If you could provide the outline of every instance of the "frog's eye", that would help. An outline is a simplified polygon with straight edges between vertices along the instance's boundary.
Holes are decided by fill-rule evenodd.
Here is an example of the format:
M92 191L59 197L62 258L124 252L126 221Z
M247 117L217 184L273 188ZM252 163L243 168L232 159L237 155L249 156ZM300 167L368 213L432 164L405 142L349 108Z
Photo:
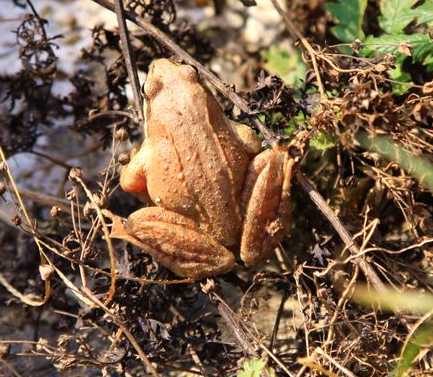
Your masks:
M198 73L194 67L187 65L182 65L180 68L181 74L183 78L189 81L193 82L197 82L198 80Z
M148 79L145 84L143 88L144 96L147 99L154 98L162 88L163 87L163 83L157 78L155 78L151 80Z

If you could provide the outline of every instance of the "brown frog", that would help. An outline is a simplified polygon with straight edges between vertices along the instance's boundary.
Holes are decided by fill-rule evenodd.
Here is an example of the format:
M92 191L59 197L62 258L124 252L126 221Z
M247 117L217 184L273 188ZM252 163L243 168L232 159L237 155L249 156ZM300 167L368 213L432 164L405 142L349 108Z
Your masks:
M287 147L277 146L260 153L260 141L249 127L228 120L211 92L201 83L195 70L192 66L178 64L166 59L158 59L151 64L144 89L146 102L145 111L145 140L141 147L121 173L120 183L123 190L134 194L143 199L148 197L156 206L143 208L131 214L126 221L113 224L112 237L126 240L139 246L179 276L198 278L220 274L228 271L235 265L235 257L231 250L240 250L240 257L247 266L259 264L270 256L276 243L288 227L290 214L290 189L295 161L287 152Z

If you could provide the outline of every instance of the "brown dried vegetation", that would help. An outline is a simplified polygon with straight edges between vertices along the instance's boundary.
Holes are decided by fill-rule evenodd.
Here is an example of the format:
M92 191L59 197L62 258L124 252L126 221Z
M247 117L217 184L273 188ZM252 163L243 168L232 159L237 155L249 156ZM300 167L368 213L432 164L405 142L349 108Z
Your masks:
M226 84L217 90L228 117L265 128L265 142L286 142L283 132L293 117L302 118L294 132L308 130L312 138L327 137L333 145L325 151L311 147L304 157L293 192L294 218L292 234L283 241L272 260L259 272L240 268L224 276L202 282L180 280L135 247L108 238L109 220L103 215L106 209L125 216L142 205L118 189L118 167L127 160L124 152L126 139L134 143L142 136L138 112L131 109L125 91L129 69L124 63L119 32L98 26L93 29L93 46L83 51L82 61L96 68L98 83L87 70L66 78L76 88L67 98L54 94L51 87L58 76L55 42L58 36L47 36L44 21L27 0L29 13L17 30L22 70L15 75L0 77L0 99L10 110L1 115L0 141L2 152L0 194L16 214L12 217L2 211L0 277L0 375L68 375L157 376L182 375L235 376L246 357L262 357L278 376L385 376L392 370L409 333L421 316L403 312L387 312L362 306L351 299L356 285L365 283L380 291L385 285L397 290L412 289L433 293L433 217L432 194L398 165L363 147L358 135L387 136L413 155L431 158L433 150L433 99L431 82L418 83L404 96L395 96L386 69L395 63L390 55L369 59L355 55L349 56L323 42L329 39L329 21L320 1L293 1L287 16L298 21L286 24L290 37L283 33L276 39L290 39L296 32L307 37L300 45L311 69L297 94L278 78L263 71L258 55L231 44L223 45L212 28L198 31L194 24L176 16L176 6L172 0L125 0L125 8L161 30L183 50L197 60L196 68L206 78L214 74L203 67L218 55L212 44L220 43L218 51L236 61L245 86L240 97ZM99 141L89 153L101 152L110 157L104 169L94 174L85 166L76 167L48 155L48 163L62 166L67 172L56 197L18 187L6 159L21 152L32 150L39 136L62 119L71 131ZM153 58L173 56L184 59L148 31L140 28L128 32L136 62L131 68L145 71ZM413 375L428 375L433 367L433 353L426 348L412 368ZM224 2L214 1L216 14L224 11ZM25 339L19 336L24 327L30 328ZM266 126L257 125L257 114ZM375 1L369 10L374 15Z

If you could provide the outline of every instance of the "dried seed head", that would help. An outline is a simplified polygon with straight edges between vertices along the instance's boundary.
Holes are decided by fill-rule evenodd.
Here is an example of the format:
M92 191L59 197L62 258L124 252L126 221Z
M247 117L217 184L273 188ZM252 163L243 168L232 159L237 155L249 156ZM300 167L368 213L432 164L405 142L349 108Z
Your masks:
M125 152L121 152L118 157L118 161L121 165L125 165L129 163L130 161L130 157L129 153Z
M22 221L21 222L21 217L20 219L19 215L16 215L11 218L12 223L16 226L20 226Z
M10 344L6 344L2 343L4 344L0 344L0 358L4 358L9 354L10 348Z
M206 282L200 284L201 288L202 291L206 294L208 294L214 291L216 287L215 282L213 279L206 279Z

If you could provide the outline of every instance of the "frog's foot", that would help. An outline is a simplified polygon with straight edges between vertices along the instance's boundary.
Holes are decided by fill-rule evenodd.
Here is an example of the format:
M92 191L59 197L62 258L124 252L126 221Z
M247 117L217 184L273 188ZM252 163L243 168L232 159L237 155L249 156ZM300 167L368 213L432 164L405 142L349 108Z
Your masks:
M179 276L197 279L227 272L234 267L235 259L233 254L211 237L199 230L195 223L187 217L159 207L149 207L138 210L130 215L125 223L118 218L112 217L113 223L111 237L125 240L139 247L153 256L156 260Z
M295 160L289 157L286 149L278 147L260 153L250 165L242 198L242 203L245 215L241 243L241 259L248 265L255 265L270 257L276 244L281 240L289 227L291 214L290 202L289 198Z

